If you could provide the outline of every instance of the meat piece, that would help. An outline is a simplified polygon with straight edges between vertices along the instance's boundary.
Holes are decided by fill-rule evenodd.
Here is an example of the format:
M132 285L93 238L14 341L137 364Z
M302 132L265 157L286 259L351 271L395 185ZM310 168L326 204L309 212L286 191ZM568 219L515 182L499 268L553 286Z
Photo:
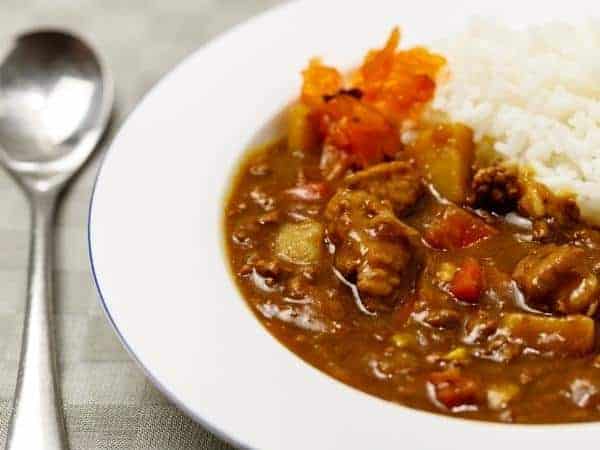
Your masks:
M413 164L405 161L396 161L392 162L379 164L353 174L347 177L344 181L345 185L350 188L363 190L380 198L389 200L392 204L395 213L400 216L415 204L423 192L423 188L420 179L420 177Z
M582 249L566 245L560 246L553 244L549 244L539 248L518 263L513 274L513 278L515 279L527 298L535 302L541 302L556 289L565 275L571 275L577 272L576 268L578 261L583 258L584 252Z
M431 256L426 255L422 264L423 268L420 272L418 278L415 291L417 299L414 303L411 314L411 318L416 322L431 327L441 329L450 329L457 328L460 324L462 320L462 314L456 310L456 302L452 297L440 284L438 276L439 270L439 266Z
M477 208L481 208L503 214L516 210L518 200L521 196L522 189L516 169L502 165L498 164L492 166L480 169L475 174L472 181L472 194L470 200L471 205Z
M468 201L471 206L503 214L513 211L517 211L524 216L533 219L552 219L548 224L552 223L558 226L576 223L580 217L580 212L574 199L568 196L556 195L544 185L536 181L534 175L525 170L520 170L502 163L496 163L487 167L481 168L475 174L471 184L472 192L469 197Z
M411 258L410 240L418 236L417 232L400 221L394 214L390 202L381 199L363 190L341 189L330 201L325 210L325 216L328 221L328 237L335 246L335 256L334 265L346 279L355 280L359 293L364 296L381 298L390 296L401 283L405 271Z
M500 323L500 332L511 341L522 344L539 352L566 355L580 355L585 354L593 350L595 337L595 323L591 318L580 315L574 315L561 318L517 313L505 314Z
M517 265L513 273L513 277L525 296L528 303L546 310L564 313L580 313L593 315L597 308L600 295L600 287L597 277L588 267L585 250L571 245L561 245L549 244L543 246L521 260Z
M551 218L559 225L569 225L577 222L580 217L580 212L574 199L567 196L560 196L556 195L545 186L537 182L530 173L524 172L520 174L521 192L521 197L518 202L518 209L520 213L533 219L538 219L546 217Z

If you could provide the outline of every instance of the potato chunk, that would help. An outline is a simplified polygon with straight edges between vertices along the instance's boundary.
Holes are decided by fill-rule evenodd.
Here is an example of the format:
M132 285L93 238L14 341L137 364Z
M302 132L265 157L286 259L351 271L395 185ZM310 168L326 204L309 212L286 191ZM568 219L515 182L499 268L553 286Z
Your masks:
M574 315L563 317L553 317L516 313L505 314L500 323L500 329L504 331L510 339L514 340L543 353L550 353L570 355L578 355L587 353L593 349L595 334L593 319L582 315Z
M275 240L275 252L280 259L291 263L301 265L307 265L317 263L321 255L323 235L323 226L315 221L310 220L298 223L286 223L281 226Z
M288 148L295 150L307 151L315 149L318 147L318 138L317 133L310 120L310 108L302 103L296 103L290 107L288 115Z
M469 187L474 156L474 147L471 129L459 124L452 125L438 125L421 131L413 145L409 150L426 177L436 190L444 197L456 203L465 203L469 191Z

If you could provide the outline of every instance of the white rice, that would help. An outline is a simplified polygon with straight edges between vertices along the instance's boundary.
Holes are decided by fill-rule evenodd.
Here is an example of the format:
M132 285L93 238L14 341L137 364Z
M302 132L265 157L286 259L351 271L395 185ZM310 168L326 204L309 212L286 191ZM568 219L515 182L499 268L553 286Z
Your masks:
M550 24L521 31L515 31L491 21L479 19L471 22L465 32L432 46L448 59L447 72L441 75L433 106L449 114L452 119L467 124L474 130L476 141L488 136L496 141L495 149L509 160L532 168L538 180L558 193L570 193L575 195L583 216L594 224L600 224L600 21L590 22L577 26L562 24Z

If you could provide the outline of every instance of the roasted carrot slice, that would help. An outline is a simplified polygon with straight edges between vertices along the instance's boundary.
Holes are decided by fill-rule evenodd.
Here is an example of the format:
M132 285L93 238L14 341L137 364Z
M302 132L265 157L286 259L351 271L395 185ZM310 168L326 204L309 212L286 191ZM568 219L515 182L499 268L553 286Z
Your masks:
M426 227L424 237L427 243L432 247L436 249L447 250L469 247L497 233L496 229L486 223L481 219L455 206L450 206L445 208L441 215Z
M462 264L456 272L450 283L450 291L455 297L464 302L473 303L477 302L483 293L484 285L483 272L480 264L476 259L469 257Z

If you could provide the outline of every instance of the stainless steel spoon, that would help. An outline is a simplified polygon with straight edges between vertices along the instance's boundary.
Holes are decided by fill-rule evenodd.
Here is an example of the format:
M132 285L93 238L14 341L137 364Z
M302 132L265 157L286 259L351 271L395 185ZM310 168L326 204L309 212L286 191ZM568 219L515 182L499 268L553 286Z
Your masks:
M107 126L113 101L113 86L107 70L91 48L82 40L70 34L53 30L46 30L20 35L0 56L0 161L21 186L28 197L32 215L28 283L22 344L14 405L6 448L12 450L42 449L46 450L67 449L67 443L58 383L55 370L52 286L52 245L54 214L58 195L66 183L84 163L95 147Z

